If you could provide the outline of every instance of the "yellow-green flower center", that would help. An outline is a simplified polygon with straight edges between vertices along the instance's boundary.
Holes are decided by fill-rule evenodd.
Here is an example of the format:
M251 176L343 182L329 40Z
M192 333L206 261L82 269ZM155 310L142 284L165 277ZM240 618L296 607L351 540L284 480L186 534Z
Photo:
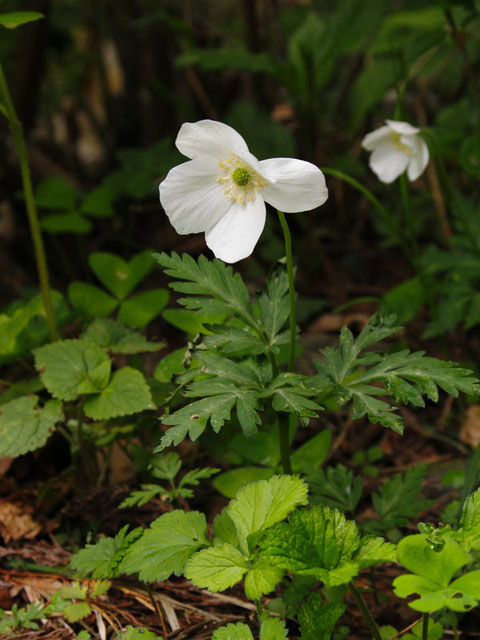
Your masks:
M237 167L232 174L232 180L239 186L243 186L247 185L250 179L250 173L246 168L242 167Z
M398 132L392 131L391 136L392 134L392 139L395 149L404 153L408 156L412 156L412 149L401 141L401 134Z
M235 200L240 206L247 202L251 202L255 199L257 192L267 185L267 180L264 178L247 163L243 159L232 152L226 159L219 159L218 164L221 171L221 175L217 177L217 181L224 186L223 193L229 199Z

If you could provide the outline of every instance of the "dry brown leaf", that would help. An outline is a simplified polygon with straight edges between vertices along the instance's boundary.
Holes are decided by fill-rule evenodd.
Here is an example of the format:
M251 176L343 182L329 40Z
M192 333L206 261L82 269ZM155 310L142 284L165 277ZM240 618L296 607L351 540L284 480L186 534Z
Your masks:
M40 525L33 519L31 515L24 510L21 505L4 500L0 500L0 533L6 544L11 540L18 540L22 538L26 538L31 539L38 535L41 529Z
M476 448L480 443L480 405L472 405L466 410L465 417L465 421L460 431L460 440L464 443L469 445L473 448Z

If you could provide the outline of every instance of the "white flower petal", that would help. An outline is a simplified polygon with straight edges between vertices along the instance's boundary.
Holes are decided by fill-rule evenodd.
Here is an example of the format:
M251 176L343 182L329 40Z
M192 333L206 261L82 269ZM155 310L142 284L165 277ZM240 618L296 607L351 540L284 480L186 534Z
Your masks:
M247 145L242 136L229 126L223 123L211 120L204 120L193 123L184 123L181 128L177 136L175 144L181 153L190 158L200 158L209 157L218 160L232 152L240 155L245 153L249 155L249 151Z
M287 158L274 158L260 161L261 175L267 179L269 183L261 190L260 195L270 204L281 211L290 213L308 211L321 205L328 199L328 191L323 174L318 167L308 162L300 160Z
M386 126L384 126L367 134L363 139L361 144L363 148L369 151L373 151L376 147L390 140L392 135L390 128Z
M416 180L424 171L429 161L429 153L427 144L422 138L416 137L414 141L414 155L411 157L408 165L407 174L410 181Z
M420 130L417 128L406 122L401 121L385 120L389 128L394 131L401 134L412 135L418 134Z
M239 205L234 201L228 212L211 228L207 230L205 237L208 247L212 250L216 257L228 263L233 263L248 257L252 252L264 228L266 216L265 202L258 195L254 200L243 205Z
M175 230L180 234L198 233L210 228L227 212L232 203L223 193L223 187L216 179L216 165L208 158L201 161L193 160L184 163L173 168L159 186L160 201Z
M406 154L401 151L396 150L392 144L385 143L376 148L370 156L369 165L372 170L382 182L389 184L393 181L406 170L409 158Z

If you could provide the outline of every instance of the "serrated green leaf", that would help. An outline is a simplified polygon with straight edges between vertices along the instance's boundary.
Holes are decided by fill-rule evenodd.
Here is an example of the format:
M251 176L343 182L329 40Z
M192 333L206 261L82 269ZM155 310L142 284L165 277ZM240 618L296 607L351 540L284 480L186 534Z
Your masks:
M221 627L215 630L211 637L211 640L253 640L253 636L249 628L246 624L242 623L230 623L225 626Z
M105 594L109 590L111 586L111 582L108 580L100 580L102 581L97 581L93 583L92 589L90 593L90 597L94 598Z
M208 325L207 323L206 327L211 334L207 335L203 338L202 344L206 349L213 350L220 352L227 356L238 356L236 357L257 355L265 352L265 342L248 327L240 328L235 326L223 325ZM277 344L283 341L278 340Z
M134 328L144 328L163 310L167 303L169 298L169 292L165 289L155 289L143 292L123 301L120 307L118 315L118 320Z
M257 564L260 566L255 566L246 573L245 580L245 593L248 598L252 600L259 600L262 596L272 592L282 579L285 573L283 569L265 566L261 566L261 562Z
M77 600L86 600L87 594L87 587L82 587L77 583L73 583L75 584L60 587L59 592L60 596L65 599L70 600L76 599Z
M460 530L462 535L462 542L467 549L480 550L480 489L477 489L474 493L467 497L464 503L459 523Z
M98 252L90 254L89 259L89 264L97 277L119 300L123 300L144 278L154 266L151 253L147 250L135 256L128 262L120 257L110 253L102 252Z
M363 487L363 480L359 477L354 477L353 472L342 465L338 463L335 467L331 466L327 467L326 472L322 469L318 469L306 477L310 492L310 502L313 504L324 504L330 507L345 511L354 512L362 495Z
M360 546L353 557L361 569L385 562L396 562L396 548L394 544L384 541L382 537L366 536L362 537Z
M202 588L206 588L213 593L224 590L234 585L241 580L243 576L248 570L248 561L237 549L228 543L224 543L195 553L188 561L185 566L185 576L196 586Z
M187 512L177 510L164 514L154 521L141 537L128 550L118 570L127 574L138 573L141 580L148 582L167 580L173 572L177 576L182 574L186 561L200 548L210 544L206 534L206 521L204 515L196 511Z
M228 515L226 506L220 513L215 518L213 522L214 544L222 543L228 543L235 547L239 547L238 537L234 523Z
M260 558L271 565L304 575L314 575L328 586L334 586L346 583L358 573L359 566L352 557L360 544L360 538L355 522L346 520L343 514L326 506L315 506L308 510L298 510L291 515L287 523L279 523L266 533L260 544Z
M204 256L200 256L197 262L187 254L179 255L173 252L171 256L164 253L154 255L155 260L164 268L166 274L178 280L169 285L175 290L184 293L192 294L191 297L179 299L179 302L187 308L196 310L201 314L212 314L211 297L215 303L215 313L222 313L239 316L249 325L261 332L261 327L256 319L250 304L248 292L239 274L234 274L232 268L219 260L208 261Z
M202 365L202 373L210 374L214 376L225 378L230 382L240 385L245 385L251 388L260 388L261 384L261 380L257 372L251 368L228 358L211 353L200 353L195 355Z
M142 374L137 370L130 367L124 367L113 374L108 385L101 393L87 397L84 404L85 415L95 420L103 420L125 415L130 415L148 409L154 409L150 390Z
M133 627L130 625L128 625L125 630L121 630L115 637L115 640L162 640L162 637L155 634L146 628L144 627Z
M269 617L261 621L260 628L260 640L287 640L287 630L285 625L285 621L277 618Z
M164 343L147 341L142 334L127 327L115 320L107 318L98 318L91 322L81 336L82 339L94 343L103 348L107 349L113 353L128 354L157 351L165 347Z
M4 13L0 14L0 25L5 27L11 29L15 28L24 24L44 18L44 14L38 12L32 11L19 11L17 12L12 12Z
M68 621L72 623L77 622L82 619L88 616L92 611L90 605L86 602L70 603L64 608L62 612L65 617Z
M259 315L265 334L268 339L269 346L273 346L276 342L276 338L288 319L290 311L290 307L288 293L288 278L285 272L278 277L268 281L267 292L261 295L258 300L258 307Z
M296 476L283 476L274 476L268 480L262 480L249 484L238 492L236 498L229 503L227 513L234 523L236 527L241 547L244 551L248 551L248 537L267 528L282 520L297 506L307 504L307 485Z
M80 395L100 392L107 385L110 374L111 361L102 349L93 343L77 339L59 341L36 349L34 353L36 368L39 372L43 383L49 392L56 398L63 400L74 400Z
M0 455L14 458L43 446L54 429L57 422L63 420L62 404L55 399L47 402L43 408L37 408L38 396L24 396L10 401L0 406Z
M96 544L87 544L85 548L79 551L73 555L71 560L70 565L81 577L85 577L91 574L94 579L101 579L117 577L118 573L118 567L124 556L127 550L143 533L142 528L136 528L127 534L128 524L118 532L114 538L109 537L100 539Z
M311 594L301 607L298 616L301 634L301 640L330 640L335 627L339 619L346 609L346 605L339 603L323 602L323 595L321 590Z
M113 312L118 305L118 301L98 287L87 283L77 282L72 282L68 288L68 295L73 307L87 317L93 317L106 316Z

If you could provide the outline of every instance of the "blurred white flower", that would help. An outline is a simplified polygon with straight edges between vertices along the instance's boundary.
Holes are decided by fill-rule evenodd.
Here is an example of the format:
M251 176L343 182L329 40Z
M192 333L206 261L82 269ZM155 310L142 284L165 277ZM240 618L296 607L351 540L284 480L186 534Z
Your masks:
M297 212L309 210L321 205L329 198L323 173L313 164L296 159L276 158L260 161L250 153L244 140L232 127L209 119L197 122L183 124L176 139L176 147L191 160L173 168L159 187L161 203L175 230L180 234L205 232L206 242L217 258L232 263L247 257L252 253L264 227L266 215L265 201L283 212Z
M415 180L424 172L429 160L429 154L427 145L423 139L418 135L420 130L405 122L399 121L386 120L386 125L366 135L362 142L362 148L372 152L370 156L369 165L372 170L383 183L391 183L406 170L410 182Z

